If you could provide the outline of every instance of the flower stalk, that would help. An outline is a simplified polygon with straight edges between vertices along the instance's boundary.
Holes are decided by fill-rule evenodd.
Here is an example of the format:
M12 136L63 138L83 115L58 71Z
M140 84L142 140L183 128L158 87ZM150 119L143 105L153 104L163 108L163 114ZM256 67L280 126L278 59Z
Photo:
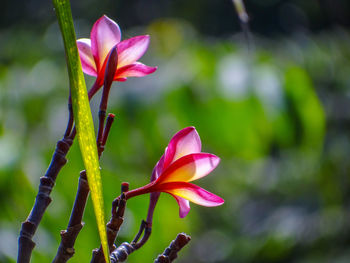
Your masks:
M174 261L177 257L178 252L185 246L188 244L191 239L192 238L188 235L184 233L181 233L177 235L176 239L172 241L168 248L167 247L163 253L164 254L159 255L157 258L154 262L155 263L170 263Z

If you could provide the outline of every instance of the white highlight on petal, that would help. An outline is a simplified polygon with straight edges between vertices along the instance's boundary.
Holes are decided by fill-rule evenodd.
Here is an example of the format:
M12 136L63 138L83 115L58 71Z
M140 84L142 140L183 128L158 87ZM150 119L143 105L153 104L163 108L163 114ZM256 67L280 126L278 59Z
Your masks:
M81 62L83 71L85 73L92 76L97 76L97 70L95 62L92 54L91 47L91 43L90 39L84 38L77 40L77 45Z
M98 71L105 61L107 55L114 46L120 42L121 38L121 32L119 27L117 23L112 20L105 15L98 20L94 23L91 33L91 49L97 65Z

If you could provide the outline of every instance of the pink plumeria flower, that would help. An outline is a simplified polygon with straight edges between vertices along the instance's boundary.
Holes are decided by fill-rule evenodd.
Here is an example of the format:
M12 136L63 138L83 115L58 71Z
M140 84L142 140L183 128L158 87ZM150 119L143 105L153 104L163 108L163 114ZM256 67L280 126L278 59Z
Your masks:
M171 194L177 201L180 209L179 212L181 218L185 217L190 210L189 201L200 205L209 207L222 205L224 201L222 198L196 185L189 183L190 182L203 177L207 175L216 168L220 161L220 158L212 154L201 152L201 142L198 133L194 127L187 127L174 135L166 149L164 154L156 165L152 174L151 182L145 186L125 193L127 199L141 194L150 193L156 193L163 192Z
M84 38L77 40L77 44L81 61L83 72L97 78L94 86L89 93L90 97L95 94L98 89L103 85L106 65L109 53L116 45L118 54L117 67L114 76L114 81L124 81L129 77L141 77L152 73L158 68L147 66L137 61L146 51L148 47L150 39L148 35L137 36L123 41L121 41L121 32L118 24L105 15L96 21L91 30L90 39Z

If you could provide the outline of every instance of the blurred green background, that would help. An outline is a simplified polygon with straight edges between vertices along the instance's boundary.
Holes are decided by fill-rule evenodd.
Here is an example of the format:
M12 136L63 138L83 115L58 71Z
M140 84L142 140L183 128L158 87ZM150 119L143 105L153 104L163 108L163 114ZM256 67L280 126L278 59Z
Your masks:
M101 161L106 215L108 219L112 201L119 194L121 181L128 181L133 189L148 183L153 168L173 134L186 126L195 126L201 137L204 151L221 156L221 165L210 175L195 183L223 197L226 202L222 207L208 208L194 205L186 219L179 219L176 201L163 193L156 209L152 237L144 247L130 256L128 262L152 262L181 231L192 235L192 241L179 255L179 262L254 262L343 263L350 261L350 161L349 129L350 125L350 3L346 0L326 0L312 1L292 0L246 1L250 22L252 43L249 50L231 1L196 0L126 1L89 0L72 2L78 37L89 37L91 26L104 13L120 24L124 39L140 34L151 34L151 42L148 52L140 61L160 68L153 74L141 79L130 79L124 83L114 83L108 110L116 114L116 120ZM18 230L31 209L37 191L39 179L46 170L56 143L63 135L67 118L68 80L61 38L51 1L5 1L0 23L0 262L16 262ZM78 145L76 141L68 155L69 161L60 174L52 195L53 199L35 237L36 245L32 262L50 262L55 255L60 238L59 231L66 228L75 195L79 173L83 168ZM92 208L89 200L84 219L85 225L76 242L76 254L70 262L89 262L92 250L100 245ZM147 212L148 196L130 199L118 242L131 241ZM95 120L99 95L91 102ZM90 87L94 78L87 77L87 83Z

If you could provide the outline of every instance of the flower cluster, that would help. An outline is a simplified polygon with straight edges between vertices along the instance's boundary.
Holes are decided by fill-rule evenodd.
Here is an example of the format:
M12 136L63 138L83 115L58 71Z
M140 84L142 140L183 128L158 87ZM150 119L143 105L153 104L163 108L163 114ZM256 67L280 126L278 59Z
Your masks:
M151 224L154 209L159 197L160 192L170 193L176 200L180 209L179 211L180 217L185 217L188 213L190 209L189 201L204 206L219 206L225 202L222 198L190 182L205 176L215 169L221 159L215 155L201 152L201 141L199 135L194 127L187 127L174 135L164 153L154 168L151 178L151 182L143 187L126 192L125 195L127 199L142 194L151 193L151 199L147 223ZM95 22L91 31L90 39L81 39L77 40L77 44L84 73L96 77L96 81L93 87L89 92L90 97L94 95L104 84L105 78L110 80L109 83L113 81L124 81L129 77L141 77L152 73L158 68L145 65L137 61L146 51L148 47L150 39L148 35L138 36L122 41L119 27L115 22L104 15ZM108 98L108 94L104 97Z

